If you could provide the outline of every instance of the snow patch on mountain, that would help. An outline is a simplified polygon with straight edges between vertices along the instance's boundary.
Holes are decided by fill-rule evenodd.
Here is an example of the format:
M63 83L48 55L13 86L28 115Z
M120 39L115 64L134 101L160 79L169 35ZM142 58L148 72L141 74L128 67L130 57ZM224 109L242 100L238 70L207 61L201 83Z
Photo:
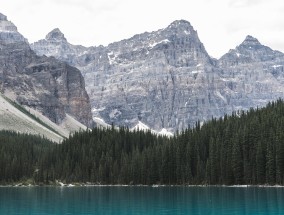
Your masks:
M162 136L172 137L173 135L174 134L170 132L166 129L164 128L160 130L162 131L157 132L157 131L152 129L148 126L140 121L139 121L137 125L130 129L132 131L149 131L154 134Z
M139 121L137 125L136 125L132 128L129 130L136 131L134 130L138 131L136 130L146 131L151 130L150 127L140 121Z
M219 91L215 91L215 94L220 98L226 103L227 103L227 101L225 97L223 96L222 95Z
M152 48L159 44L164 44L169 43L171 42L167 39L164 39L164 40L157 42L155 42L149 45L150 48Z
M101 118L97 117L93 117L94 122L96 123L97 127L108 128L110 128L112 126L108 124Z
M163 128L159 133L158 131L158 135L170 137L174 136L173 133L172 133L168 131L166 130L168 129Z
M283 67L283 65L273 65L272 67L275 69L281 67Z

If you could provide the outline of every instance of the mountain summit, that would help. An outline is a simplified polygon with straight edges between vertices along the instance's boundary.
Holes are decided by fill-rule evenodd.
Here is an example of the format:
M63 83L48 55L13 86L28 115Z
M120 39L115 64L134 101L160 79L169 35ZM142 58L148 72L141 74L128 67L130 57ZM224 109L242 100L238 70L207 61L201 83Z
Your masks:
M193 27L190 22L189 22L185 20L175 20L177 21L173 21L167 28L172 28L173 30L173 28L182 30L183 29L188 29L193 30Z
M51 32L50 31L47 35L45 39L51 41L67 41L64 35L60 30L59 28L57 28L53 29Z
M196 32L190 22L189 22L185 20L177 20L173 22L165 29L175 29L179 31L187 34L188 36L191 33Z
M275 60L283 57L283 53L271 49L271 48L264 45L259 42L256 38L249 35L248 35L243 42L234 49L231 49L229 52L222 56L218 62L221 67L226 66L231 66L240 65L251 64L255 62L261 62Z
M27 39L24 38L18 31L16 26L11 22L7 20L7 16L6 16L1 13L0 14L0 42L7 44L12 43L18 42L22 42L27 43Z
M247 35L245 39L241 44L241 46L262 46L262 44L258 41L259 40L249 35L248 36Z

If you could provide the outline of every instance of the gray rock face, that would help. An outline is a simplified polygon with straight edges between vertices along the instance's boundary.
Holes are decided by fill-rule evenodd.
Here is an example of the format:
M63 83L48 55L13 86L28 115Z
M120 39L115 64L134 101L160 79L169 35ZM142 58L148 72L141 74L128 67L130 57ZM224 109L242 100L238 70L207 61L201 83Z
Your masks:
M66 38L65 38L63 33L57 28L55 29L48 34L45 39L49 41L58 41L58 42L62 41L66 41Z
M74 66L76 65L77 67L81 65L80 59L79 59L82 54L84 59L85 54L88 49L85 47L78 45L73 45L67 42L67 41L63 33L57 28L48 33L48 34L45 39L38 41L37 43L31 44L32 49L36 50L36 53L39 55L53 56L58 59L64 61L65 61Z
M235 97L231 99L229 104L234 105L234 109L247 109L250 107L261 107L265 105L271 100L275 100L279 98L283 98L284 94L283 70L284 60L284 54L278 51L275 51L268 47L261 44L257 39L250 36L247 36L245 40L238 46L220 58L217 65L221 70L221 74L228 88L234 92Z
M165 128L171 131L180 130L194 124L198 120L203 121L226 114L239 109L247 109L251 107L262 106L269 101L283 96L284 89L283 76L283 54L260 44L257 39L248 36L242 44L225 55L219 60L211 59L207 53L196 32L188 21L180 20L172 23L166 28L153 32L136 35L129 39L113 43L105 47L101 46L86 48L69 44L65 38L56 43L47 39L30 45L38 54L52 56L65 61L80 69L86 81L86 89L90 97L93 110L93 116L102 118L107 122L131 127L141 121L156 130Z
M252 37L253 36L247 36L243 42L238 46L234 49L229 51L230 52L221 57L219 61L218 62L218 66L221 68L240 65L249 64L260 62L264 62L265 63L269 62L276 61L279 59L283 58L283 53L279 52L280 51L275 51L268 47L261 44L257 39Z
M7 16L6 16L1 13L0 14L0 21L7 21Z
M0 39L2 43L6 43L7 44L17 42L27 42L27 38L26 40L17 30L17 28L12 22L8 21L6 16L0 13Z
M88 126L92 126L91 108L88 95L85 90L85 85L84 80L79 70L65 63L59 61L53 57L39 57L31 50L29 45L17 31L13 31L13 34L7 34L12 38L0 37L0 90L4 93L12 93L16 96L16 100L21 104L29 106L40 111L54 122L59 123L65 118L66 113L71 115L80 122ZM7 19L2 15L0 18L0 26L4 26ZM20 35L18 38L14 37L14 35ZM0 35L4 32L0 29Z

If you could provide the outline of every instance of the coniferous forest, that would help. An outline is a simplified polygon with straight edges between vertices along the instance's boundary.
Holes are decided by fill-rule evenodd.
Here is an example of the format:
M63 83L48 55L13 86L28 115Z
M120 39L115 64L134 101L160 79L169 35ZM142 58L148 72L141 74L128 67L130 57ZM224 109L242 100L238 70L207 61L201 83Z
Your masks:
M52 184L57 180L67 183L122 184L164 184L168 185L205 184L215 185L220 184L230 185L235 184L279 184L284 185L284 101L278 100L277 102L269 103L266 108L258 109L252 109L247 112L242 111L219 119L213 119L201 126L198 122L195 127L183 131L171 138L157 136L149 132L138 131L132 132L126 128L114 129L116 128L104 129L96 128L87 131L75 133L61 144L55 144L37 136L23 135L5 131L0 132L0 184L9 184L20 181L29 180L36 184Z

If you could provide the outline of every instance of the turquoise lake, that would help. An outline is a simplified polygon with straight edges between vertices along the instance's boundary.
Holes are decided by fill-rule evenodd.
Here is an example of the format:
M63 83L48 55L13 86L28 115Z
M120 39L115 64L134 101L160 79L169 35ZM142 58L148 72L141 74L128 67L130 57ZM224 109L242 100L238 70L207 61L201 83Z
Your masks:
M7 215L83 215L97 214L108 215L108 214L117 215L127 214L132 215L145 214L149 215L153 214L157 215L162 214L182 214L193 215L206 214L210 215L231 214L235 215L254 214L284 214L284 188L263 188L251 187L247 188L227 187L69 187L34 187L26 188L22 187L16 188L2 187L0 190L0 214Z

